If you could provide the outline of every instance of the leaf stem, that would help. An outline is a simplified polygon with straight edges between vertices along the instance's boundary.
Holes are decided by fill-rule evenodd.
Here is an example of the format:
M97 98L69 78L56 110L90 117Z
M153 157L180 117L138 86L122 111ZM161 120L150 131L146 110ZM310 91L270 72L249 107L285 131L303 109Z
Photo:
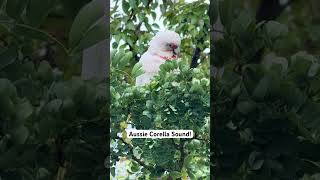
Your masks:
M65 53L65 54L69 55L69 50L64 46L62 42L61 42L50 34L46 32L36 28L30 26L25 24L16 23L12 21L0 21L0 23L8 24L12 25L16 27L24 28L35 32L43 35L50 40L51 40L59 46ZM35 37L34 39L36 39Z
M49 39L56 43L65 53L65 54L69 55L69 50L64 46L62 42L61 42L50 34L46 32L39 29L34 28L30 26L22 24L16 24L16 26L25 28L39 33L45 36Z

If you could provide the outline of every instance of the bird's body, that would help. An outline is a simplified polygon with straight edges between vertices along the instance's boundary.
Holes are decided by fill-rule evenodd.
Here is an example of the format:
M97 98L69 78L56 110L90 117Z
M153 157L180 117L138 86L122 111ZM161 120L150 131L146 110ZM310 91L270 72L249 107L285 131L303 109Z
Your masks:
M142 86L150 82L152 79L158 72L160 68L160 65L164 63L168 60L173 60L177 58L179 54L181 41L179 35L176 33L172 31L161 31L163 32L158 32L151 41L150 41L148 50L142 55L139 62L142 66L143 71L144 69L144 74L141 75L136 78L136 85L138 86Z

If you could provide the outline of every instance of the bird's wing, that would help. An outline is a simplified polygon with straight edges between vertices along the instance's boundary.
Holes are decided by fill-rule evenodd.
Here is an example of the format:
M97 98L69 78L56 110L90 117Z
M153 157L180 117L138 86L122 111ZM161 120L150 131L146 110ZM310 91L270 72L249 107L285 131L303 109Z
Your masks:
M159 70L160 62L157 56L154 55L148 51L141 56L139 63L142 65L142 69L144 70L144 74L141 75L136 78L136 85L138 86L142 86L145 84L149 83Z
M166 62L159 57L155 55L154 55L148 51L142 55L140 61L138 62L142 64L143 71L144 70L147 74L148 72L153 73L157 73L159 71L160 65Z
M145 73L141 75L136 78L136 86L142 86L148 83L150 83L155 74L153 73Z

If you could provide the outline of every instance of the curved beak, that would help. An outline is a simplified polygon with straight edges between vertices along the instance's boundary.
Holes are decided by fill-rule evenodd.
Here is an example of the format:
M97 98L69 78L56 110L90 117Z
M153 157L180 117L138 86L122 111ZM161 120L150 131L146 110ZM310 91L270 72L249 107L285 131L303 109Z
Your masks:
M180 48L178 47L174 49L173 50L173 54L179 57L180 55Z

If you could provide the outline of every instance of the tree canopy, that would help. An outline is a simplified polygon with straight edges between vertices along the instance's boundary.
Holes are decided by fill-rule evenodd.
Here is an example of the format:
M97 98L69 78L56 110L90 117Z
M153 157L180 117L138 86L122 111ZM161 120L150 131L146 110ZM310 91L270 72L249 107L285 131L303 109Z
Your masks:
M171 179L208 179L210 165L209 158L210 154L209 147L210 142L209 133L210 100L209 79L209 18L207 14L209 6L208 2L202 0L189 2L181 1L128 1L114 1L111 10L111 37L113 38L111 56L111 121L111 143L116 144L111 153L111 165L115 165L123 157L128 161L127 169L128 175L115 174L117 165L111 168L111 174L117 179L152 179L156 178ZM134 86L135 78L140 74L142 69L136 64L140 57L147 49L148 43L157 31L164 29L173 30L179 34L182 40L181 45L181 57L179 62L175 61L167 62L161 66L159 74L154 81L143 87ZM196 135L193 139L127 139L125 129L129 127L140 129L192 129ZM180 69L180 74L169 73L176 69Z

